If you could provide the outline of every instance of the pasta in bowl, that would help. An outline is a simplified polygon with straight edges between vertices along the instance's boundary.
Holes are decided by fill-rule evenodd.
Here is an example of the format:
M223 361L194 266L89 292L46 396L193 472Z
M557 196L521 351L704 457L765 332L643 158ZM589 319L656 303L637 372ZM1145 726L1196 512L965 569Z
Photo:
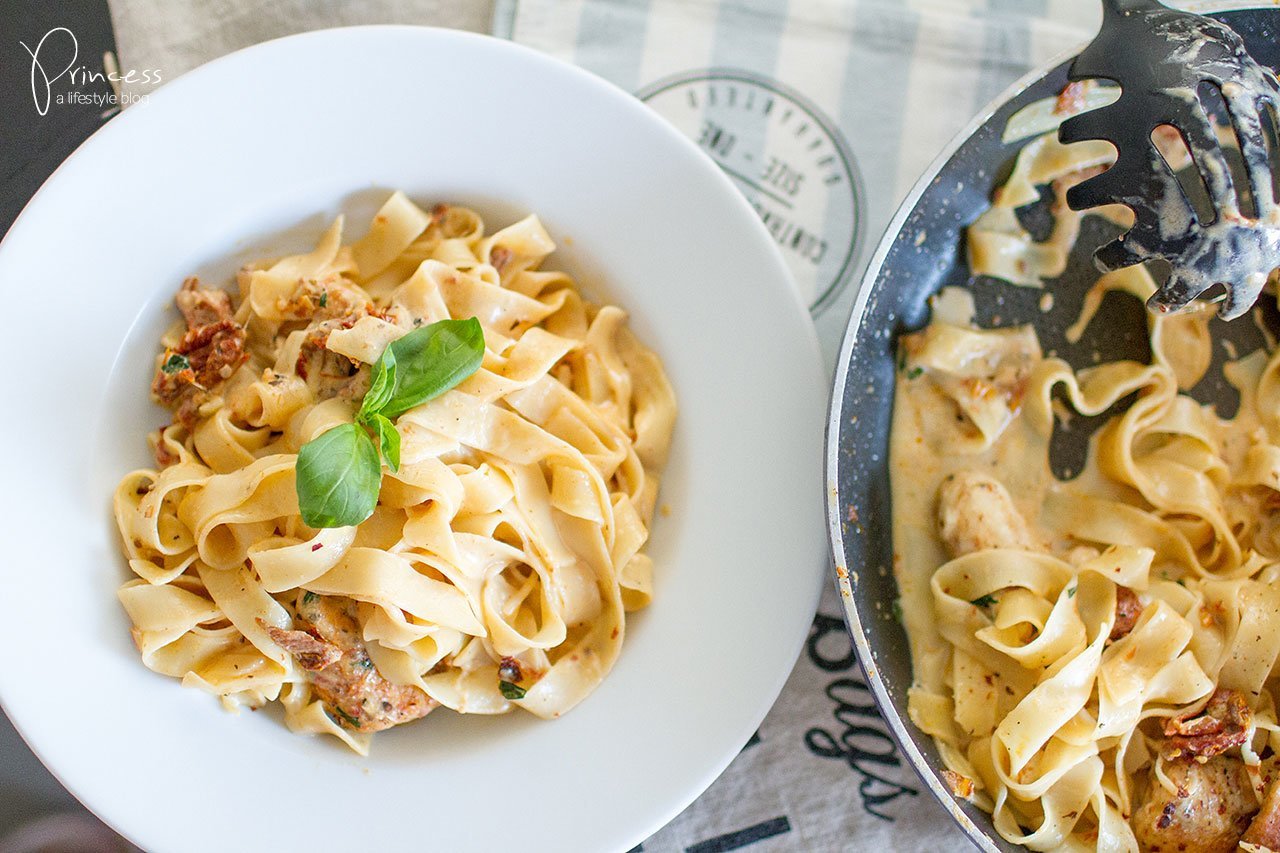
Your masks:
M216 695L230 708L279 702L292 731L332 734L363 754L373 732L418 719L440 705L461 713L498 714L521 708L543 718L559 717L587 696L608 673L622 648L627 612L645 607L652 596L652 563L644 551L677 410L660 360L629 332L622 309L586 302L568 275L540 267L555 245L534 216L490 234L470 209L439 204L428 213L397 191L378 211L366 236L345 246L340 217L310 253L248 264L239 271L235 295L189 278L175 297L183 321L165 334L152 385L153 397L173 410L173 422L149 436L157 466L125 475L114 494L114 512L133 577L118 591L146 666Z
M513 843L565 851L631 849L682 811L741 750L781 690L808 633L825 569L815 488L825 384L812 322L766 229L735 187L684 137L634 98L575 67L503 40L418 27L373 27L308 33L248 48L165 84L144 106L113 118L54 174L0 244L0 281L30 283L6 291L15 316L57 320L12 323L0 346L7 363L40 365L10 372L9 392L32 416L0 421L13 453L0 522L11 550L0 575L17 604L0 624L0 643L15 650L0 668L0 703L40 759L96 814L146 850L398 848L421 839L436 849L489 851ZM166 329L175 322L174 291L194 273L205 290L238 294L237 269L257 258L308 255L337 213L346 214L351 244L396 188L424 206L440 199L467 206L497 228L535 211L559 248L541 268L566 271L597 303L624 306L637 339L658 354L680 402L650 537L639 551L652 559L654 598L643 610L626 613L622 651L594 693L552 722L526 712L463 715L439 707L425 720L383 730L366 757L334 739L290 736L280 702L230 715L209 694L142 666L118 588L131 577L110 500L126 471L160 468L143 437L175 418L149 395ZM401 441L400 471L413 465L410 417L388 401L354 396L327 433L362 449L351 496L367 495L369 447L351 434L357 425L373 444L381 484L390 488L393 439L377 416L387 417ZM476 307L449 311L450 333L402 343L413 377L431 375L414 354L451 342L474 354L469 324L490 322ZM486 353L480 370L426 405L444 405L497 362ZM201 626L187 642L216 642L230 621ZM330 810L320 792L340 800L344 819L299 819ZM366 505L357 500L318 508L335 519ZM520 820L495 820L495 804L515 803ZM192 820L192 804L236 820ZM275 479L285 495L297 492L296 472ZM309 542L296 524L282 536Z

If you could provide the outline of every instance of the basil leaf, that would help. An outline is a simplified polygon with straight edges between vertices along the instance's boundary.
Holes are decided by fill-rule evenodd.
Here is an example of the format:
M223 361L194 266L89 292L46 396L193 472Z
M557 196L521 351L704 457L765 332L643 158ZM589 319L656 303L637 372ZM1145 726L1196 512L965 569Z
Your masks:
M395 352L389 345L372 368L370 389L365 393L357 418L363 420L382 409L390 399L395 387L397 372L397 360Z
M349 423L330 429L304 445L299 452L295 472L295 483L303 522L314 529L357 525L371 515L377 502L382 481L377 449L364 429L356 423Z
M188 359L182 354L174 353L164 362L161 368L162 372L169 376L182 371L191 369L191 365Z
M527 691L519 686L510 682L504 681L499 681L499 687L503 697L509 700L518 700L524 698Z
M362 422L371 429L378 444L382 457L387 463L391 471L395 472L399 470L400 456L400 437L395 427L389 419L380 413L376 412L366 416Z
M389 400L377 409L390 419L451 389L475 372L479 368L484 356L484 335L479 322L474 317L466 320L444 320L416 329L393 342L387 348L395 359L394 389Z

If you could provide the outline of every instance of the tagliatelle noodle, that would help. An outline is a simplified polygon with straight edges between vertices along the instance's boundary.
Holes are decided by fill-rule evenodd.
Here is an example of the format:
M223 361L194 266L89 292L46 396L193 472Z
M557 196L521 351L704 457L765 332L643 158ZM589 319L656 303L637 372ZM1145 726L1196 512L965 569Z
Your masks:
M306 671L270 638L266 626L289 629L301 595L341 596L356 602L360 633L380 676L395 684L417 687L443 706L465 713L504 713L518 706L547 719L565 713L597 687L618 659L628 611L645 607L653 592L653 566L645 551L675 418L675 398L658 359L631 335L622 309L585 302L568 275L538 268L555 246L535 216L488 235L475 212L455 207L426 212L398 192L381 207L366 237L344 246L340 217L310 253L251 264L240 273L235 320L246 330L248 359L220 385L152 439L164 466L132 472L120 480L113 509L133 578L119 590L146 666L219 696L228 707L280 701L291 730L334 734L359 752L367 751L369 736L345 728L313 693ZM454 389L399 416L401 466L394 473L384 466L378 508L356 527L314 530L302 523L294 483L296 456L303 443L354 418L369 370L389 343L424 323L477 317L486 338L482 367ZM508 699L500 689L499 664L516 659L530 682L522 698ZM163 338L170 348L183 336L180 327Z

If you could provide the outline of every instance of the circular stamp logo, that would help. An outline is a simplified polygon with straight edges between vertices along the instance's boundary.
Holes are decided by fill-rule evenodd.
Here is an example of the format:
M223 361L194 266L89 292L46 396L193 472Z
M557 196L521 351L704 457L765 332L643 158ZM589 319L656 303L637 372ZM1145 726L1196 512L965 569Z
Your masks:
M850 280L858 251L862 217L861 182L846 140L832 122L804 96L770 79L744 70L713 68L668 76L641 89L636 95L696 142L740 188L778 243L813 315L830 305Z

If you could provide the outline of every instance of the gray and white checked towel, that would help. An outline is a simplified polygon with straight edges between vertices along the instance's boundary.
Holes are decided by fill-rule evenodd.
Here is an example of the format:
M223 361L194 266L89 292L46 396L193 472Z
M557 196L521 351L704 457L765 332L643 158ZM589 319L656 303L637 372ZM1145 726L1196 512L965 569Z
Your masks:
M578 64L639 95L692 136L736 180L774 232L813 311L829 367L833 365L861 270L901 199L944 146L988 102L1029 69L1083 42L1096 31L1100 9L1090 0L498 0L494 19L495 32Z
M1027 70L1089 38L1100 16L1091 0L495 0L288 0L109 0L121 67L160 68L166 80L219 55L250 44L302 30L361 23L413 23L487 30L576 63L641 97L695 140L740 185L783 248L804 296L811 304L828 367L832 367L861 271L900 200L945 144L984 104ZM728 851L751 845L752 851L959 850L967 845L901 760L873 705L845 635L837 597L829 592L820 605L807 647L775 707L740 756L698 801L642 845L647 853ZM4 756L0 783L14 787L35 761Z

